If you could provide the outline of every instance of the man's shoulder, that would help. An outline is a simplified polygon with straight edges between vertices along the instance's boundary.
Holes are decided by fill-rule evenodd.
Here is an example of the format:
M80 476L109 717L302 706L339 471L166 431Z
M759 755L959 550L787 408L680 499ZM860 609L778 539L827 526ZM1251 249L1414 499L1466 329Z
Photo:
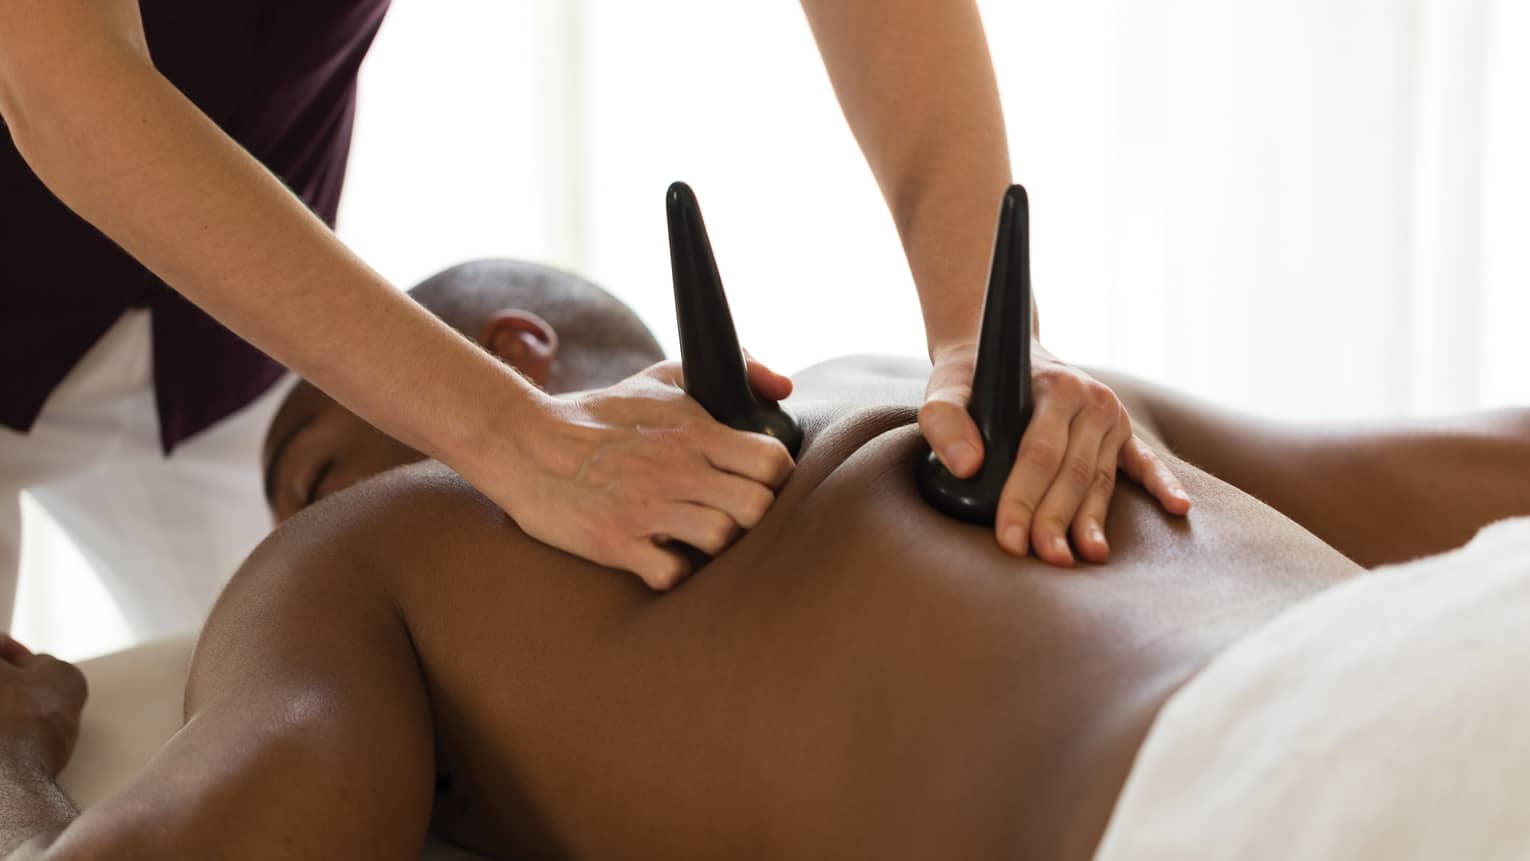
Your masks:
M285 558L322 556L332 564L387 565L402 562L442 541L460 541L490 529L504 530L509 519L490 501L449 468L432 460L388 471L328 497L300 512L273 532L256 554Z

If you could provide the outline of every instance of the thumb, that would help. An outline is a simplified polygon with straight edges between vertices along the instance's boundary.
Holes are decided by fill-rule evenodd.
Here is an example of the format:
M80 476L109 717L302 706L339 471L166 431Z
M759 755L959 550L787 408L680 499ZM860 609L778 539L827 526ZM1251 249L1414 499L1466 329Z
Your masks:
M919 413L920 428L931 448L947 469L960 478L970 477L980 468L984 455L982 438L967 409L971 394L971 368L967 362L937 362L928 382L924 404Z
M779 401L788 398L793 390L793 384L789 377L776 372L755 358L746 349L745 354L748 377L751 386L757 394L770 400Z

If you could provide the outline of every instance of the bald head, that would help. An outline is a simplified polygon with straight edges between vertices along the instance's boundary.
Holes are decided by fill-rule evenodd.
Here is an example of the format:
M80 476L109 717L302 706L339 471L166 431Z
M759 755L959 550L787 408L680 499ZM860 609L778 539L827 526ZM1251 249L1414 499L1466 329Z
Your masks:
M510 310L529 312L547 323L556 336L558 348L545 386L554 393L604 387L613 384L665 359L664 352L646 325L625 304L595 284L570 273L522 261L493 259L466 263L441 272L413 288L409 295L453 328L489 348L484 333L497 317Z

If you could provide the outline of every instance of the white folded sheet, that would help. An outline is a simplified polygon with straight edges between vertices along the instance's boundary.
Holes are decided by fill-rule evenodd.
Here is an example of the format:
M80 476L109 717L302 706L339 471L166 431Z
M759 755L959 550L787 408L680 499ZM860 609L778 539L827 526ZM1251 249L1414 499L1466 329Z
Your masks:
M1223 654L1170 701L1141 750L1095 861L1217 859L1302 861L1387 859L1530 859L1530 518L1490 526L1459 551L1366 575L1292 608Z

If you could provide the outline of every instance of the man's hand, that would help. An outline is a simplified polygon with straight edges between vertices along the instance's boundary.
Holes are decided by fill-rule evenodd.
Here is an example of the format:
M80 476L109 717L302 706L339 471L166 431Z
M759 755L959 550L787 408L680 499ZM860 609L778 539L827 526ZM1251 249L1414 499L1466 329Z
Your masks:
M541 398L539 410L507 418L526 423L501 435L518 448L464 477L491 497L533 538L601 564L635 573L652 588L667 591L691 572L691 563L671 542L681 542L713 556L762 520L795 464L783 443L768 436L737 431L720 424L684 392L680 363L667 361L609 388L561 398ZM778 401L791 393L790 380L749 359L750 382L761 396Z
M1001 546L1021 556L1034 547L1037 556L1052 565L1071 566L1074 562L1068 535L1084 560L1103 564L1110 554L1103 530L1118 469L1148 490L1170 514L1187 514L1191 502L1176 477L1148 446L1134 435L1127 411L1110 388L1057 359L1033 339L1032 366L1033 418L1023 437L1014 468L1002 492L995 528ZM937 351L919 420L923 434L946 467L958 477L971 477L981 466L984 455L982 437L967 410L975 364L976 345L967 342Z
M6 770L17 768L34 769L36 776L54 779L68 763L78 738L80 719L87 693L85 678L78 669L49 655L36 655L7 635L0 634L0 747L0 759Z

